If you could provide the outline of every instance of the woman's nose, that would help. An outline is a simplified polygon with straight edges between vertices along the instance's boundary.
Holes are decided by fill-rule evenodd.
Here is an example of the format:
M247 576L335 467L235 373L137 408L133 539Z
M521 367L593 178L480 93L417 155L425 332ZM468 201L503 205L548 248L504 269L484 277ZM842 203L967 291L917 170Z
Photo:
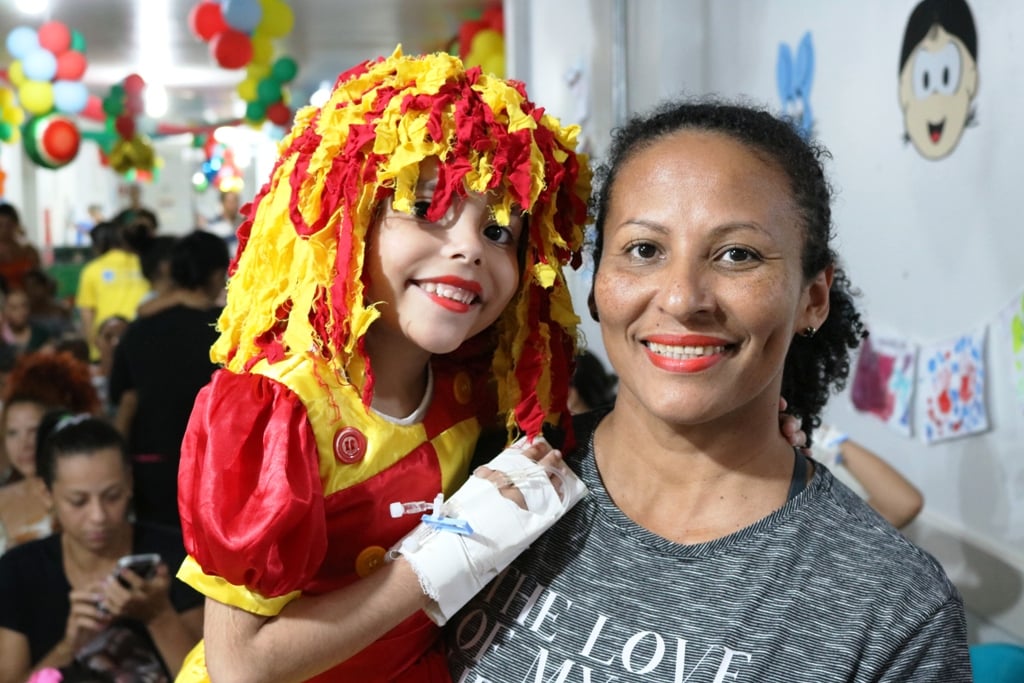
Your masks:
M662 281L658 285L658 304L668 313L676 317L683 317L697 313L711 311L714 305L714 297L711 285L711 276L701 264L678 261L664 268Z

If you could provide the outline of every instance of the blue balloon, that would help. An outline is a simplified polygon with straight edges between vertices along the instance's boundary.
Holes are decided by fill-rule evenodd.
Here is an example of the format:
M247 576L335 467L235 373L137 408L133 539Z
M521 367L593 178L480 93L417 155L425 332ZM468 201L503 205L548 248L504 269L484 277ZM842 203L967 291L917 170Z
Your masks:
M82 111L86 106L88 99L88 91L85 85L78 81L71 81L59 80L53 83L54 106L60 112L68 114L76 114Z
M242 33L251 34L262 20L263 10L258 0L222 0L222 12L225 23L230 27Z
M12 29L9 33L6 40L6 46L9 53L16 59L21 60L31 51L39 48L38 36L36 30L26 26L22 26Z
M55 56L49 51L44 48L35 48L22 58L22 66L24 75L30 80L48 82L53 79L56 74L57 66L57 61Z

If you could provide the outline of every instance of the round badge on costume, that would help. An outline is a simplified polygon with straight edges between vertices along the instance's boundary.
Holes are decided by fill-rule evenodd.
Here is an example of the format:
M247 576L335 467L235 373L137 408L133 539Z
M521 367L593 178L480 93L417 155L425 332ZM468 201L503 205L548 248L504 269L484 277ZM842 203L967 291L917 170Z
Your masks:
M356 558L355 563L356 573L363 579L378 570L384 563L386 553L386 549L380 546L369 546L361 551Z
M345 427L337 432L334 439L334 450L336 458L342 463L351 464L358 463L364 458L367 446L367 441L365 436L357 429L353 427Z
M453 381L453 391L455 399L462 405L466 405L472 400L473 392L472 380L470 378L468 373L463 371L456 374Z

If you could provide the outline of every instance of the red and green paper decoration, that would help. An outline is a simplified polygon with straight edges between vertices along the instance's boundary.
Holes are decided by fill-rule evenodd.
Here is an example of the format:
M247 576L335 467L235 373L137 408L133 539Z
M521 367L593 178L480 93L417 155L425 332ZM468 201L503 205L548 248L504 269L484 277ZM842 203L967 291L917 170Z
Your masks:
M81 134L72 116L84 111L89 98L87 89L81 81L87 66L85 55L86 42L82 35L58 21L47 21L38 30L25 26L15 27L6 37L6 49L14 59L6 71L6 78L15 89L20 107L31 116L23 125L22 137L26 152L32 161L47 168L59 168L74 159L79 149ZM0 94L0 141L16 142L19 114L13 113L9 95Z
M246 69L246 76L237 88L238 94L246 103L246 121L255 125L267 120L283 127L290 122L292 115L285 86L294 79L298 69L296 61L287 55L274 58L274 40L289 35L294 25L294 16L290 7L282 0L204 0L193 7L189 15L189 25L192 32L202 40L208 42L211 56L223 69Z

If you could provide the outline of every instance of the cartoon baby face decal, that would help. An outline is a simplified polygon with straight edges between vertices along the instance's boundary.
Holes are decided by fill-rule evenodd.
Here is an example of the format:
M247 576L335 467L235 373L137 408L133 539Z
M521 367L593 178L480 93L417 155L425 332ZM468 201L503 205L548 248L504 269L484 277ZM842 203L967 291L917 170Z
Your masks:
M899 96L904 118L906 137L926 159L937 160L949 155L957 145L965 128L973 123L974 113L972 106L978 87L977 56L977 37L970 9L963 0L923 0L915 8L908 21L901 50Z

